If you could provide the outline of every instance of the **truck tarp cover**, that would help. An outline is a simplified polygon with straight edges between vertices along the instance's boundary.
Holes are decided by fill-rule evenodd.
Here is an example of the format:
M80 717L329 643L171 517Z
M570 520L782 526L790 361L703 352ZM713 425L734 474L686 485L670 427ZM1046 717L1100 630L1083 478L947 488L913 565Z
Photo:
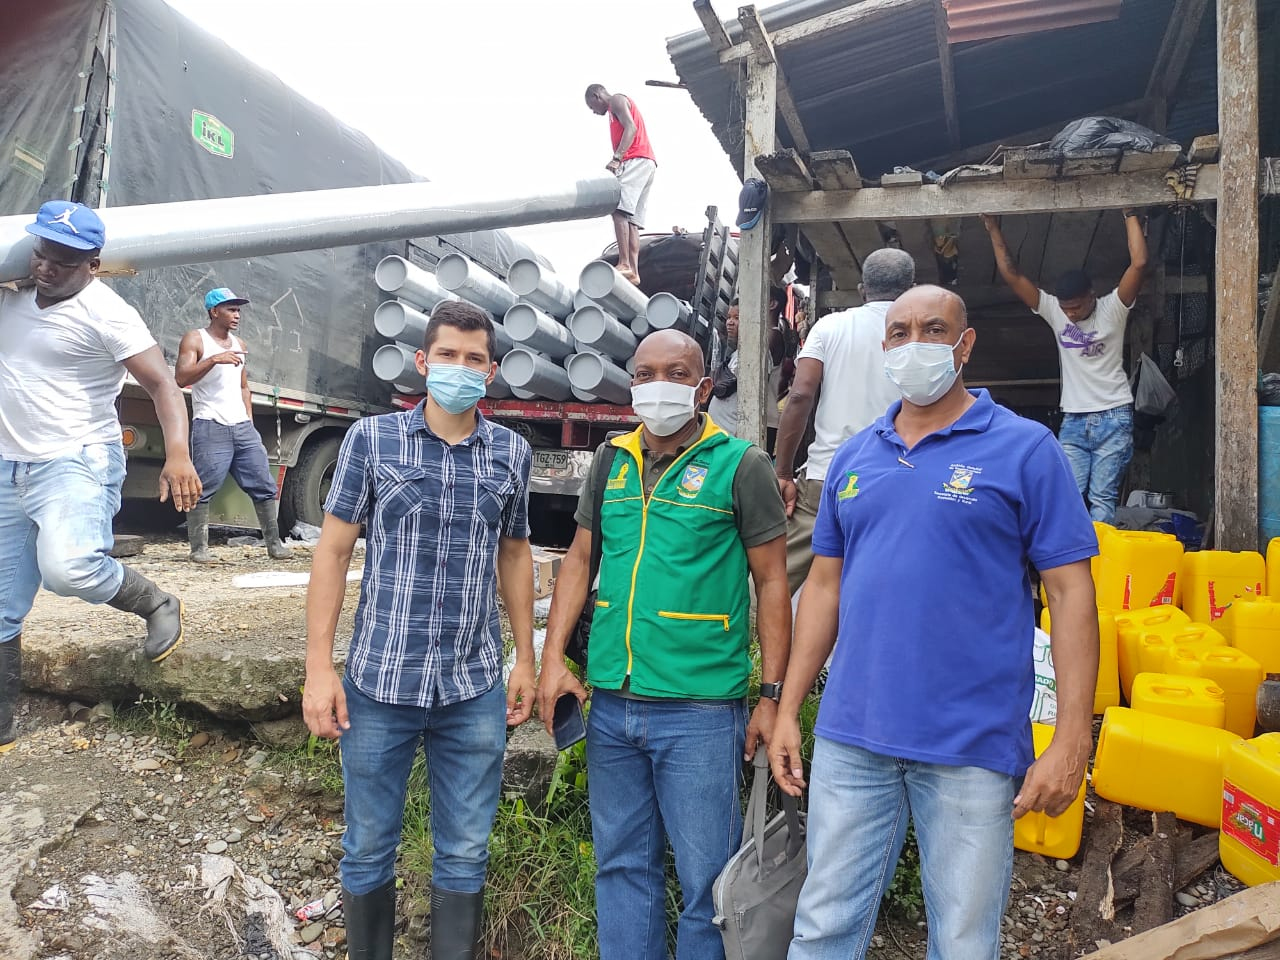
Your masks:
M42 201L64 196L94 205L116 206L406 182L419 178L356 132L158 0L115 0L116 84L108 179L100 190L107 96L106 44L98 42L106 11L103 0L8 0L0 38L0 148L0 214L33 213ZM370 358L380 343L370 318L382 295L371 278L377 261L387 254L407 252L402 241L157 269L110 282L141 313L172 363L183 332L204 323L203 294L212 287L227 286L252 300L242 322L250 380L274 385L286 393L307 392L339 403L357 401L385 407L389 388L371 375ZM513 260L533 253L506 234L497 231L440 238L503 276Z

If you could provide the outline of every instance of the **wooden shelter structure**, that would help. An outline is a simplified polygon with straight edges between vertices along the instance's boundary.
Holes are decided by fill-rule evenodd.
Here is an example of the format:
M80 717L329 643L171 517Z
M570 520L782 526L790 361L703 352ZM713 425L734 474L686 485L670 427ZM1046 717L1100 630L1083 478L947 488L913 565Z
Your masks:
M669 40L668 50L677 72L742 177L759 176L771 185L770 203L761 224L741 237L740 390L749 436L763 438L765 311L771 243L786 231L812 263L820 310L855 305L862 258L878 247L897 244L915 256L918 282L946 282L966 299L980 343L965 380L990 387L1000 401L1046 419L1057 404L1058 368L1052 334L1001 284L978 213L999 215L1023 273L1046 286L1067 269L1087 268L1100 291L1110 289L1128 264L1120 208L1141 207L1163 210L1155 270L1130 325L1129 370L1143 351L1158 359L1179 388L1181 419L1143 468L1181 490L1187 504L1213 516L1213 544L1222 550L1257 547L1257 373L1275 324L1274 296L1258 344L1259 194L1276 192L1280 163L1259 158L1259 30L1262 23L1269 62L1280 48L1280 0L1038 0L1034 5L975 0L790 0L762 11L746 5L725 23L706 0L692 0L703 29ZM1134 119L1190 148L1092 154L1063 160L1043 150L1000 147L1041 144L1073 119L1097 115ZM1204 334L1188 338L1183 319L1191 311ZM1272 84L1264 88L1264 116L1274 116ZM932 177L969 164L940 186ZM1183 249L1170 270L1170 240Z

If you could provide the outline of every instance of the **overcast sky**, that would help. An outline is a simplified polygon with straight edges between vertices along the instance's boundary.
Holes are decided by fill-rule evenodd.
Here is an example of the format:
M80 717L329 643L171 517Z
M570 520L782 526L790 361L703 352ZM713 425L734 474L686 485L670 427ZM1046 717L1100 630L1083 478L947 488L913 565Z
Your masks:
M647 229L665 231L676 225L700 232L705 208L714 203L727 223L735 213L739 184L728 159L686 92L644 86L646 79L677 80L665 48L666 38L701 27L689 0L637 0L628 4L591 0L448 0L167 0L173 7L350 125L418 173L442 184L480 179L498 192L521 193L521 183L599 175L611 155L607 119L590 113L583 100L584 88L594 81L633 97L644 115L659 166L651 196ZM613 239L609 219L524 228L517 232L570 280ZM721 18L737 12L734 0L719 0Z

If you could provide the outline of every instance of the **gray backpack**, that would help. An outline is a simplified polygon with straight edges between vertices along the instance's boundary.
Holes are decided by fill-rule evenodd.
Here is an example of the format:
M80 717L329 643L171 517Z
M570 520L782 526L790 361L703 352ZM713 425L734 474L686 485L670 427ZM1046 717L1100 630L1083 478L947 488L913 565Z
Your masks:
M730 859L715 881L712 893L716 915L712 921L722 933L727 960L785 960L792 935L798 897L807 873L805 838L805 818L796 799L783 794L781 811L766 823L766 795L770 772L764 746L760 745L755 753L752 787L745 818L743 843L738 852Z

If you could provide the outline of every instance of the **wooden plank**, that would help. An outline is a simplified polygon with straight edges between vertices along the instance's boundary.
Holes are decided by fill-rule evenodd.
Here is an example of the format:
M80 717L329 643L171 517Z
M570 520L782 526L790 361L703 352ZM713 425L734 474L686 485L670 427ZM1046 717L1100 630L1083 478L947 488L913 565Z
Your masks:
M771 190L785 192L805 191L813 189L813 183L809 172L796 150L789 148L756 157L755 164L758 174L769 186Z
M1208 0L1178 0L1175 4L1145 91L1148 97L1167 101L1172 98L1184 71L1208 4Z
M1249 956L1244 951L1275 942L1280 934L1280 881L1253 887L1188 914L1162 926L1087 954L1084 960L1168 960L1173 957L1183 960L1226 960L1228 953L1236 957Z
M1149 153L1135 150L1125 151L1120 160L1119 171L1124 173L1151 170L1165 171L1169 169L1176 163L1180 156L1180 149L1176 144L1158 145Z
M777 71L777 85L776 96L778 109L796 147L806 153L810 150L810 144L804 130L797 106L793 98L784 72L779 64ZM772 43L755 6L749 5L739 8L738 18L749 44L761 62L777 64L777 59Z
M1185 843L1177 852L1174 889L1181 890L1216 864L1219 859L1218 833L1215 831ZM1117 908L1127 905L1139 895L1141 881L1142 851L1135 848L1116 860L1113 870L1115 881L1115 892L1114 897Z
M942 0L935 0L935 26L944 113L949 144L952 149L959 149L961 144L954 64L950 45L947 15Z
M1063 159L1058 154L1042 148L1023 148L1019 147L1006 150L1004 161L1004 177L1006 181L1049 178L1059 176Z
M1063 956L1074 956L1079 949L1092 947L1099 940L1119 940L1119 927L1114 918L1112 860L1123 844L1123 828L1122 807L1109 801L1099 800L1091 823L1075 902L1071 909L1063 952Z
M1268 943L1253 948L1242 953L1238 953L1220 958L1220 960L1280 960L1280 937Z
M809 169L822 190L856 190L862 188L862 181L857 167L850 153L844 150L812 152L809 158ZM859 264L870 253L885 245L879 227L875 222L855 221L837 225ZM855 286L861 279L860 269L854 274L850 273L850 287Z
M765 319L770 282L769 243L772 227L772 196L758 223L749 230L742 231L739 241L739 398L743 437L765 447L766 345ZM745 91L744 148L744 178L760 175L755 158L775 153L777 65L752 57L747 60L747 79Z
M945 218L1009 213L1024 214L1085 209L1117 209L1170 204L1174 195L1159 171L1130 174L1115 174L1071 179L960 183L944 187L928 184L913 188L863 188L859 190L781 193L771 199L771 212L777 222L802 223L819 221L890 220ZM1200 167L1191 200L1201 202L1218 199L1219 169L1215 164ZM1256 182L1257 163L1252 168Z
M885 174L881 175L880 182L882 187L909 187L918 186L923 183L923 176L921 172L912 170Z
M1146 854L1141 871L1140 891L1135 902L1134 914L1130 926L1135 934L1160 926L1173 918L1175 867L1178 847L1177 818L1172 812L1158 812L1153 814L1153 834L1142 841L1146 848Z
M1216 162L1219 156L1219 139L1216 133L1195 137L1188 151L1188 161L1195 164L1211 162Z
M859 266L845 237L838 226L833 223L816 223L804 226L803 231L821 260L837 274L847 277L851 272L855 275L854 284L860 279ZM785 191L808 190L812 188L812 176L802 160L794 149L787 148L768 155L757 157L755 161L757 170L772 190Z
M693 7L709 39L713 52L719 54L732 46L731 42L723 24L715 13L710 0L694 0Z
M1216 356L1215 548L1223 550L1252 550L1258 547L1257 376L1257 302L1259 238L1258 41L1257 6L1254 0L1217 0L1220 164L1220 194L1217 208L1215 340Z
M1121 159L1121 151L1116 149L1102 149L1098 150L1077 151L1065 157L1062 162L1061 175L1065 177L1088 176L1117 172Z
M879 20L893 17L903 11L934 2L936 0L863 0L863 2L851 2L842 7L779 29L773 32L773 44L775 48L780 48L829 31L863 25ZM750 44L743 42L718 52L722 65L747 58L751 51Z

